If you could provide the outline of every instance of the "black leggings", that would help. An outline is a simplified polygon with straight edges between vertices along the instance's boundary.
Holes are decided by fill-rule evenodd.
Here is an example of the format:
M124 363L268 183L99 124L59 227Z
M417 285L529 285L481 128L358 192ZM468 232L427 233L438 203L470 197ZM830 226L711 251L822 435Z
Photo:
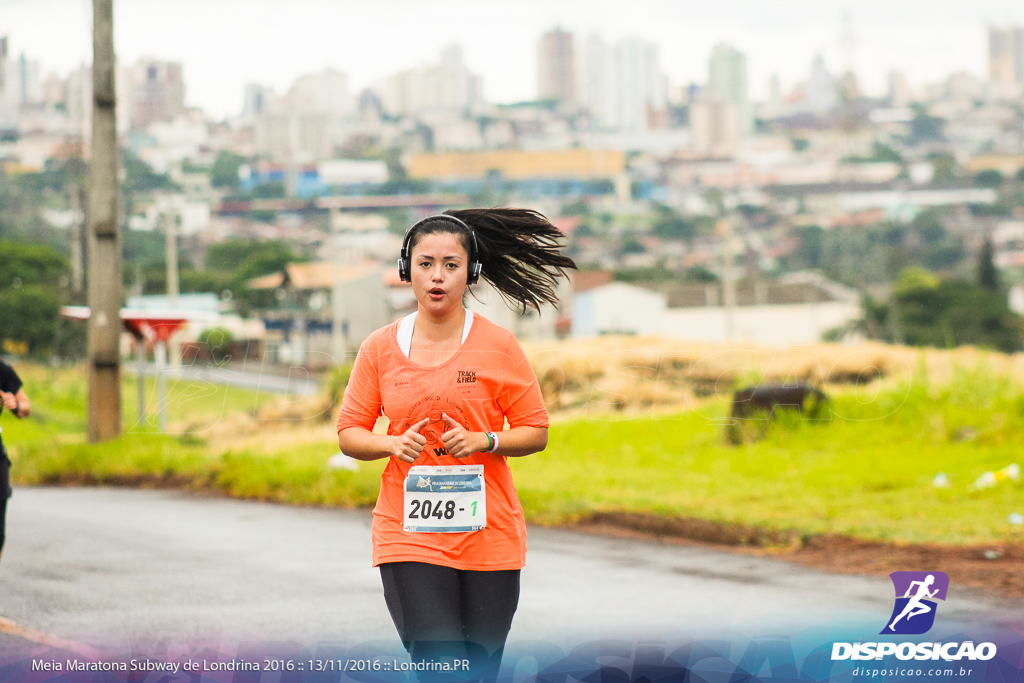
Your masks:
M417 562L381 563L380 569L387 606L404 645L415 661L453 656L467 649L472 660L474 652L495 661L499 661L518 604L520 585L520 570L479 571L463 570ZM479 645L483 652L473 646Z
M8 458L2 442L0 442L0 551L2 551L5 543L6 513L8 499L12 492L9 474L10 462Z

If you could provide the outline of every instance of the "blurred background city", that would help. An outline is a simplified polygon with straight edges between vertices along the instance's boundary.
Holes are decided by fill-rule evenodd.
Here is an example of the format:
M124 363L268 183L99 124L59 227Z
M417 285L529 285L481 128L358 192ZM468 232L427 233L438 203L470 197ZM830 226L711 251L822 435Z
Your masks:
M527 312L512 310L482 281L466 305L517 334L532 365L552 419L549 448L513 464L519 496L530 524L607 524L643 533L806 553L814 567L886 575L898 568L941 567L955 583L1024 596L1024 487L1019 460L1024 415L1024 5L1018 0L859 0L722 0L711 4L673 0L518 0L515 4L453 0L113 0L113 41L98 39L93 73L93 36L108 36L109 0L0 0L0 355L17 369L34 404L30 420L1 416L15 486L81 484L175 487L292 504L369 508L376 498L384 460L359 463L338 453L333 421L359 345L372 331L417 309L415 297L394 268L404 233L417 219L451 208L509 206L534 208L552 220L579 269L560 285L558 305ZM99 622L69 609L63 593L53 610L28 601L5 616L70 638ZM55 586L13 543L37 535L20 521L12 526L0 586Z
M249 57L225 36L219 60L209 59L211 28L202 16L177 17L197 33L174 36L134 15L115 27L119 42L147 43L142 28L153 33L154 56L120 60L117 71L124 299L129 310L186 310L189 322L171 335L171 358L240 359L320 370L355 350L370 331L415 309L415 298L393 269L405 229L424 215L467 206L523 206L539 210L564 232L568 252L582 268L565 284L559 308L520 316L481 284L467 304L528 340L585 339L614 333L695 342L776 346L869 340L946 348L969 344L1013 353L1021 348L1024 301L1024 19L965 19L947 49L914 54L915 29L900 20L935 7L907 1L883 21L836 5L814 28L787 33L766 12L764 36L751 27L737 34L721 16L720 38L704 24L666 29L654 3L639 3L621 36L614 11L599 3L604 19L562 17L527 36L514 20L504 32L501 11L454 19L474 50L427 25L405 53L391 43L353 58L348 47L310 46L324 63L308 70L281 50L269 79L233 80ZM73 359L85 356L85 330L66 306L85 305L91 116L90 17L87 3L0 2L0 343L6 356ZM275 24L265 2L258 18L239 11L238 24L214 26L226 34ZM323 4L311 1L273 10L313 25ZM49 20L54 34L69 30L69 53L37 39ZM685 51L633 29L647 24L653 37L676 31ZM390 32L385 19L359 30L371 42ZM498 53L473 61L490 35ZM879 64L880 54L906 63ZM269 39L260 52L277 52Z

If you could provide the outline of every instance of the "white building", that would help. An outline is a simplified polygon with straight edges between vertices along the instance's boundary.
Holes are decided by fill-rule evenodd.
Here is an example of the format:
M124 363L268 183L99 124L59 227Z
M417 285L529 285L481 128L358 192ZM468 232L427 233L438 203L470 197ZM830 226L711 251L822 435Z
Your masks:
M588 338L604 334L655 335L663 333L667 307L665 294L621 282L613 282L577 293L573 296L571 334L572 338Z
M355 114L355 101L349 90L347 74L329 68L317 73L304 75L296 80L288 92L275 107L278 113L300 115L321 115L333 120L349 118Z
M538 42L538 99L551 99L559 101L570 110L576 109L579 88L577 84L576 52L573 34L557 28L542 35Z
M585 41L581 54L581 78L580 105L589 113L596 127L608 130L639 131L663 127L666 121L667 99L666 79L661 71L658 45L636 38L628 38L610 46L597 36L591 36Z
M749 97L747 59L743 53L726 44L720 44L714 47L709 63L709 82L708 89L713 97L723 103L732 103L735 107L740 136L745 136L753 133L753 116Z
M654 335L682 340L721 343L739 342L772 345L787 345L818 342L826 331L840 327L860 317L859 293L812 273L795 273L785 278L737 287L736 304L730 307L724 305L725 296L720 284L696 284L671 287L661 292L623 283L614 282L576 293L573 298L571 332L572 338L586 338L602 334Z
M822 55L817 55L812 64L811 74L806 86L805 99L803 103L805 109L814 113L826 113L835 107L838 103L838 94L836 81L827 69Z
M998 269L1024 268L1024 221L1002 221L994 231L992 237L994 251L993 262Z
M690 125L692 150L699 155L705 157L732 157L739 146L741 131L740 114L736 102L722 101L712 95L698 99L690 105Z
M1024 82L1024 28L1017 26L1009 26L1002 28L991 26L988 29L988 54L989 78L994 83L1002 85L1020 84Z
M154 122L172 120L185 112L185 88L182 65L176 62L168 62L149 59L141 59L126 73L129 80L128 89L130 100L127 104L119 102L120 115L126 115L133 129L144 129Z
M542 305L539 313L531 308L524 314L518 309L508 304L493 287L481 279L480 283L471 287L471 293L466 295L466 305L468 309L480 314L492 322L512 332L520 339L544 339L548 340L556 338L556 326L561 314L557 308L548 304Z
M42 104L44 97L43 83L40 74L40 63L35 60L28 60L23 52L18 58L12 58L3 53L6 49L5 44L0 44L0 125L8 124L16 122L21 109L26 106Z
M255 128L255 148L258 153L266 155L273 159L298 163L313 162L330 158L332 154L329 120L325 115L270 114L257 118Z
M245 84L243 98L243 109L241 117L245 121L251 121L260 116L272 113L273 102L278 98L275 91L272 87L255 83Z
M462 113L482 102L482 82L479 76L472 74L464 64L462 49L457 45L451 45L440 52L440 62L401 72L386 79L380 88L381 101L388 114L415 116L432 112Z
M1020 315L1024 316L1024 283L1018 283L1010 289L1008 300L1008 304L1010 309Z

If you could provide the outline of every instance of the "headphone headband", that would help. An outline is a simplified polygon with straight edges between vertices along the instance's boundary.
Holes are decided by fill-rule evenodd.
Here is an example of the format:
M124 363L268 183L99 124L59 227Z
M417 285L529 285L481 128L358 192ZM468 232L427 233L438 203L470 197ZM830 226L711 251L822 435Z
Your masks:
M467 232L471 237L471 251L469 255L469 271L467 275L467 285L477 284L482 269L475 231L467 224L457 217L447 214L437 214L422 219L408 229L404 238L398 262L400 281L411 282L411 242L416 230L427 223L436 222L446 222Z

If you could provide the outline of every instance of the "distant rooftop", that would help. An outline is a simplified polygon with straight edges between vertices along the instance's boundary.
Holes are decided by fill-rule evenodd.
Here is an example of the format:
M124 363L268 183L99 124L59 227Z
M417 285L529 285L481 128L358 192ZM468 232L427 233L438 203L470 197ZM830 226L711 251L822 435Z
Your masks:
M380 265L372 263L337 266L332 262L289 263L284 271L252 279L247 284L250 289L276 289L283 286L287 286L297 290L329 289L333 286L335 269L340 267L340 278L342 283L360 279L380 269Z
M736 287L736 305L741 306L802 304L811 303L838 302L857 303L860 295L854 290L812 273L795 273L781 278L739 282ZM666 294L666 302L669 308L715 307L724 305L724 285L720 282L705 283L661 283L647 287Z
M187 293L177 295L177 305L171 305L168 295L142 295L129 297L125 305L127 309L146 310L169 310L176 309L181 310L219 312L221 308L221 303L217 294L211 293Z

